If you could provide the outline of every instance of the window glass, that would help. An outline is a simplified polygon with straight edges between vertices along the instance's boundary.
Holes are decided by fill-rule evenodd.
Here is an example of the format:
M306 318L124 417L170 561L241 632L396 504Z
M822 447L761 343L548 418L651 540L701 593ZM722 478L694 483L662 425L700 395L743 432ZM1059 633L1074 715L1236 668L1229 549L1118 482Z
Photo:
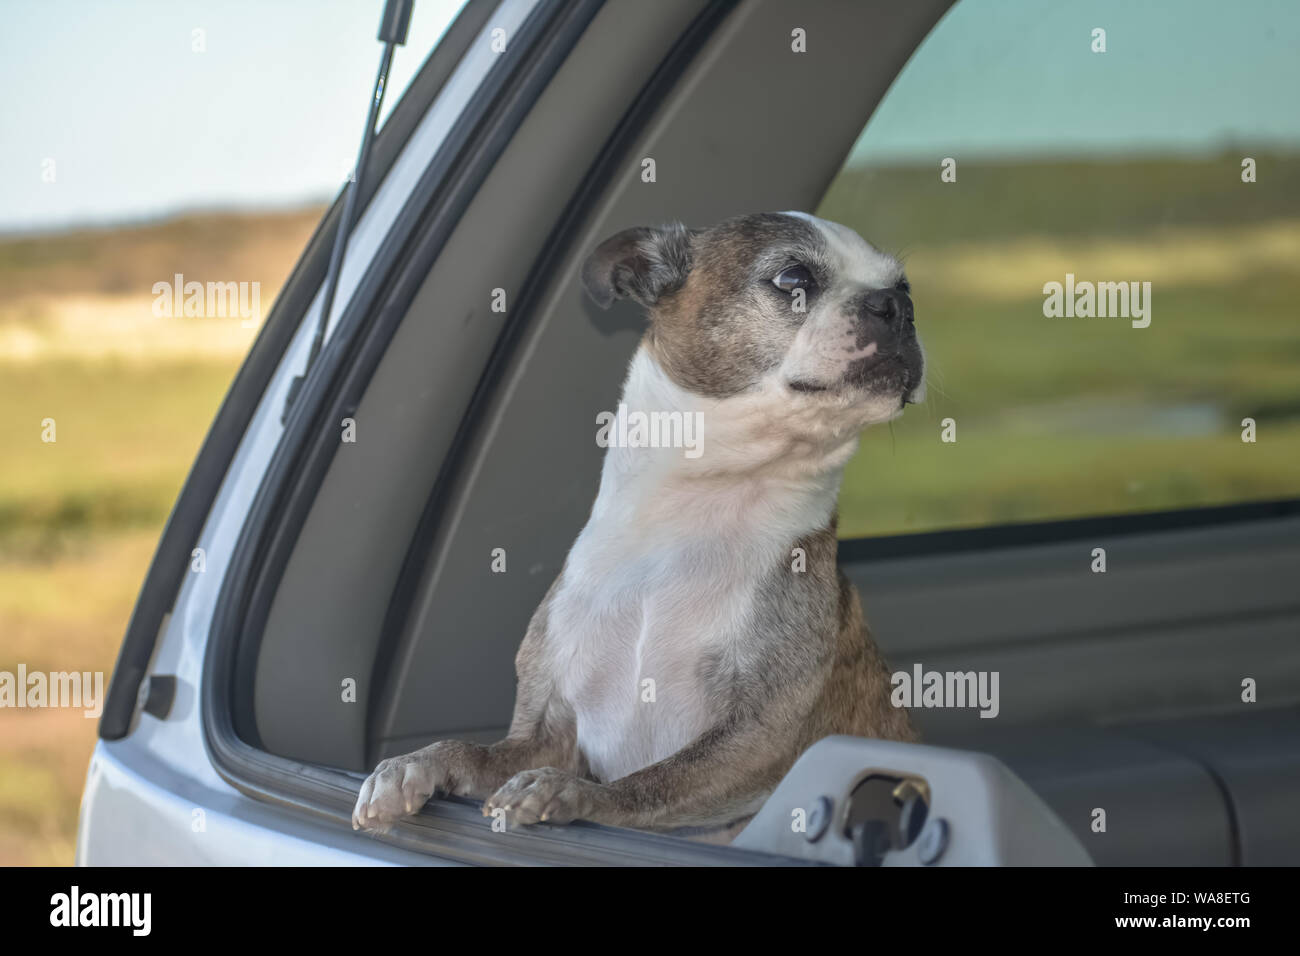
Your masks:
M928 365L928 399L888 427L868 430L846 476L841 499L841 535L848 537L1173 509L1295 497L1300 493L1300 116L1299 4L1246 0L1233 5L1187 0L1143 3L962 0L939 23L896 79L820 204L818 215L847 224L906 263Z

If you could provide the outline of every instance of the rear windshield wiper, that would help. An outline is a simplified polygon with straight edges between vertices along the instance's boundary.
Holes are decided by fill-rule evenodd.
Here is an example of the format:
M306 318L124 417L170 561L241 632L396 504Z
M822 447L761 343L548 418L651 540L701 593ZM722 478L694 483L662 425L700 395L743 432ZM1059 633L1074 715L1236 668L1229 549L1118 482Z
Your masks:
M304 381L322 349L329 321L344 254L357 213L357 206L382 104L388 74L396 45L405 46L414 0L386 0L377 38L384 45L356 164L345 194L343 207L328 266L317 327L303 372L291 381L282 415L282 423L287 419Z

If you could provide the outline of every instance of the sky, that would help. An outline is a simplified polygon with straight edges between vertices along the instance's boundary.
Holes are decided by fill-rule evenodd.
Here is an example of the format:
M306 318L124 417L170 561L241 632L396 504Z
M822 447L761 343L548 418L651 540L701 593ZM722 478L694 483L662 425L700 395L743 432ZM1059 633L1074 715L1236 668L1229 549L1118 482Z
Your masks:
M15 232L148 219L190 209L288 206L332 197L354 160L381 50L375 36L383 0L0 0L0 231ZM961 0L918 50L875 113L851 159L928 161L956 154L1017 155L1216 150L1231 142L1300 145L1300 0ZM408 45L397 51L385 103L389 110L461 4L459 0L417 0ZM1107 29L1107 53L1090 52L1092 28ZM203 29L204 53L193 50L195 29Z
M852 161L934 161L953 154L993 156L1219 152L1228 145L1300 147L1300 0L963 0L955 5L917 49L872 117L851 155ZM1092 52L1092 30L1105 29L1106 53Z
M192 208L286 206L333 197L354 163L383 46L376 40L383 0L0 0L0 230L13 231L143 219ZM461 0L417 0L406 47L397 48L385 98L385 117L461 5ZM195 29L204 30L205 53L193 50ZM54 160L54 183L42 180L49 159Z

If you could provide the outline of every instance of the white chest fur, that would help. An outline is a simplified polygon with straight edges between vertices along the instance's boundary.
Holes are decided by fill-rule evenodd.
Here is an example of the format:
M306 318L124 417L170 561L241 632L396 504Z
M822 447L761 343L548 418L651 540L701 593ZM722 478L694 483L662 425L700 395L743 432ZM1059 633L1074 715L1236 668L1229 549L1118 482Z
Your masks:
M589 528L571 553L564 586L556 593L549 617L559 692L575 711L579 745L598 779L615 780L667 757L686 746L715 722L719 701L710 698L704 667L711 658L728 658L743 627L744 608L753 602L744 583L725 567L701 567L689 558L689 544L630 554L595 528Z
M763 424L764 442L747 441L746 430L767 411L761 395L736 408L705 404L675 388L643 351L635 357L623 399L635 409L702 411L704 418L703 454L692 460L676 449L609 448L591 518L575 543L548 612L547 648L556 690L576 714L578 743L598 779L613 781L674 754L717 722L727 698L717 693L716 675L745 666L762 634L755 616L756 598L799 537L824 526L833 512L841 467L856 445L856 431L826 447L808 440L806 429L791 439ZM792 441L808 448L790 467Z

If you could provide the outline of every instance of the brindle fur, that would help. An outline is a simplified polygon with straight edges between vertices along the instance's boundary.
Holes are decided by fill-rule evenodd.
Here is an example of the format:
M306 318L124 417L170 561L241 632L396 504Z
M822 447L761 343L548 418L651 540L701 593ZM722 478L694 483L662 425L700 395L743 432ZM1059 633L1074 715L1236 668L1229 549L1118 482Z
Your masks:
M705 656L697 672L720 714L714 725L677 753L616 780L596 780L579 746L575 711L556 690L556 676L548 669L549 609L566 574L563 570L534 614L516 658L517 698L507 737L492 746L443 740L416 752L381 762L359 795L354 827L381 828L416 810L435 792L485 799L484 815L501 809L514 824L581 820L655 830L727 826L726 837L756 809L807 746L832 733L915 742L919 738L905 710L890 705L890 673L866 626L858 592L838 568L834 513L825 527L772 552L770 572L755 597L753 634L743 656ZM788 321L754 276L770 273L793 253L816 270L830 268L821 235L809 224L786 215L761 215L730 221L710 230L630 230L604 243L587 262L583 279L596 302L607 306L615 297L631 297L652 309L652 324L643 342L670 377L685 388L715 397L733 394L773 366L789 337L780 324ZM806 570L793 573L790 556L797 547L806 555Z

